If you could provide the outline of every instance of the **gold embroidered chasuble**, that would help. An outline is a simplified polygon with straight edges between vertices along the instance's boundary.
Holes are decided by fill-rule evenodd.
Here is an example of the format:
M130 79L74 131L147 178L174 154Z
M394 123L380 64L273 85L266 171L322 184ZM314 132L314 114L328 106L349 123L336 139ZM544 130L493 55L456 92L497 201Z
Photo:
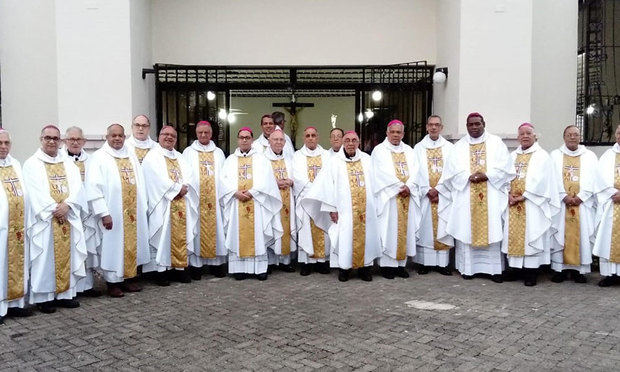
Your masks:
M238 201L238 214L239 258L255 257L254 212L254 198L244 202ZM252 156L238 157L238 191L250 190L253 186L253 179Z
M620 263L620 204L616 203L613 203L613 226L616 228L612 228L612 232L610 254L610 262ZM620 153L616 153L614 171L614 187L620 191Z
M364 266L366 227L366 192L364 171L362 165L361 160L346 162L348 176L351 193L352 217L352 224L353 228L352 235L353 240L352 253L352 264L353 270Z
M312 241L314 253L312 257L318 259L325 258L325 238L323 230L317 227L312 219L310 219ZM308 180L313 183L315 179L322 167L322 156L313 156L315 157L308 156L306 157Z
M282 201L282 208L280 212L280 217L283 230L283 234L281 240L281 255L290 255L290 243L291 239L290 226L290 206L290 188L285 189L279 189L280 194ZM270 160L274 175L277 180L288 179L288 173L286 167L285 159L279 159L277 160Z
M486 247L489 245L488 232L488 197L487 182L482 182L476 183L470 182L470 204L471 226L471 245L477 247ZM471 174L478 172L486 173L487 169L486 164L486 142L478 144L470 144L470 170Z
M115 159L121 182L123 226L124 234L123 264L124 270L124 278L134 278L137 274L137 188L135 174L132 164L129 158L115 158Z
M134 147L135 154L140 164L141 164L143 160L150 150L150 148L142 149L143 148Z
M525 255L526 213L526 205L524 201L509 207L509 228L508 251L508 255L521 257ZM522 196L525 191L526 183L526 177L528 168L532 153L526 154L518 154L515 160L516 177L511 182L510 193L514 195Z
M216 213L217 208L216 199L216 188L215 183L216 177L215 170L214 151L206 152L198 151L200 186L200 245L200 257L212 259L216 257L216 226L217 222Z
M55 293L58 294L67 291L70 287L71 253L71 226L69 222L60 223L56 218L52 217L51 221L53 237L54 251L55 277L56 286ZM62 203L69 197L69 187L65 168L63 163L50 163L44 162L49 185L50 195L56 203Z
M426 149L429 185L434 188L437 186L438 182L441 177L443 168L443 160L442 151L440 147L431 149L429 148ZM451 247L442 243L437 240L438 218L438 203L430 203L434 243L434 250L447 250Z
M74 164L78 167L81 177L81 181L84 182L85 180L85 161L79 160L74 160Z
M579 206L570 206L566 205L564 244L563 256L564 260L564 264L578 266L581 264L580 253L580 217ZM567 195L574 197L580 192L580 157L563 154L563 184Z
M24 215L24 204L23 189L20 181L12 165L4 167L0 167L0 177L7 200L8 204L7 258L8 264L7 291L6 300L10 301L20 298L24 296L24 240L25 236Z
M397 213L397 220L398 232L397 243L396 260L406 260L407 246L406 248L409 206L410 196L403 197L399 193L396 197ZM409 177L408 166L404 152L397 153L395 152L391 152L393 164L396 176L401 182L406 183Z
M186 226L187 222L186 207L186 201L184 197L183 198L173 199L170 203L171 245L170 249L171 255L171 266L175 268L183 268L188 266ZM182 173L177 159L172 159L165 156L168 176L173 182L180 183L182 178Z

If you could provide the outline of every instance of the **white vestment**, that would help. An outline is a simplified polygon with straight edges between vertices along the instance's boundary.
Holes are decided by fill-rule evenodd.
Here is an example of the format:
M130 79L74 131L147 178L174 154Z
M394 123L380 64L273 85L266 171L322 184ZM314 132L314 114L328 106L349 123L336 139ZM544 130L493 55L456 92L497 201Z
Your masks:
M270 146L268 140L262 133L254 140L252 144L252 148L256 149L258 151L263 155ZM288 158L292 158L294 154L295 150L292 144L290 137L284 132L285 138L285 145L283 150L284 156Z
M374 178L370 156L357 149L355 155L350 159L345 156L344 151L338 152L332 159L330 165L320 172L312 187L301 202L303 207L319 227L323 229L330 212L338 212L338 223L332 223L328 230L331 244L330 259L330 266L343 269L351 269L353 265L354 241L353 207L351 193L350 180L365 189L365 198L366 206L363 220L365 232L363 248L364 246L363 266L371 266L376 258L381 257L382 253L378 220L376 214L376 207L373 189ZM363 172L363 178L358 174L349 174L347 164L360 161Z
M419 171L414 180L420 196L420 224L418 230L416 254L413 259L414 262L425 266L432 266L447 267L449 263L450 249L440 250L435 250L435 239L432 215L432 207L429 199L427 195L431 188L429 175L427 149L438 149L441 153L441 161L444 165L451 155L453 150L454 145L441 136L435 142L427 135L413 148L416 164L417 162ZM445 210L451 204L452 198L452 190L448 189L444 183L437 183L435 188L438 192L438 211ZM445 236L445 239L446 245L450 247L454 247L454 240L449 236L445 235L446 221L440 218L443 214L438 212L437 236ZM437 173L441 176L444 167L439 165L438 158L437 163L431 170Z
M503 237L502 216L508 204L508 188L510 180L516 175L506 146L499 137L486 132L481 136L476 138L466 135L455 144L453 153L444 165L444 171L440 180L449 190L453 190L451 205L444 210L439 210L440 218L447 221L446 228L443 236L438 236L438 240L447 244L453 236L456 243L455 260L456 268L462 275L472 275L478 273L497 275L501 274L503 269L503 259L500 248ZM487 186L487 204L488 246L472 246L472 237L470 199L470 183L469 178L473 173L470 167L471 158L470 151L470 145L485 143L485 154L486 160L477 164L486 166Z
M564 252L566 204L561 202L560 212L556 216L553 226L556 231L552 240L551 253L551 268L558 272L569 269L577 270L582 274L589 273L592 260L592 244L595 238L596 201L598 160L595 154L581 145L574 151L570 150L564 145L553 151L550 154L554 164L554 172L560 200L562 201L567 194L563 182L564 172L563 165L564 154L580 158L579 175L572 175L579 184L580 191L575 195L583 201L579 206L580 240L580 265L570 265L564 264Z
M260 152L253 148L247 153L243 153L237 148L233 154L228 157L224 163L221 179L222 191L220 202L224 211L223 217L226 236L226 246L229 253L229 273L263 274L267 271L268 262L267 247L282 235L282 228L278 213L282 206L280 194L270 165L265 157ZM252 157L252 168L251 173L246 173L248 179L252 179L252 187L248 190L252 196L252 200L254 207L254 257L240 257L239 234L239 200L233 195L239 190L238 185L240 174L238 163L239 157Z
M132 136L129 136L125 142L125 146L127 146L130 151L134 152L134 153L138 159L140 164L141 164L143 160L145 155L159 143L154 141L149 137L145 140L139 140Z
M338 152L340 152L340 150L338 151L334 151L331 147L327 152L330 157L334 157ZM342 149L342 148L343 147L339 148Z
M50 301L55 299L72 299L76 294L75 286L78 280L85 276L85 263L87 252L81 218L82 210L87 209L87 203L82 192L82 183L80 173L73 161L59 152L57 156L53 158L46 154L39 148L24 164L23 169L24 182L30 202L30 207L28 215L27 236L30 241L31 278L30 289L30 303L38 303ZM70 233L70 254L69 289L60 293L56 293L56 273L54 261L54 240L52 220L54 218L52 214L58 204L50 194L50 188L45 163L57 164L62 163L64 167L68 189L61 191L68 192L68 196L64 201L70 208L65 218L65 224L69 223Z
M200 204L200 199L199 195L201 195L200 180L201 174L213 175L215 183L215 211L216 225L208 228L215 230L215 236L216 258L203 258L200 256L201 240L201 228L200 217L197 225L197 232L194 244L199 255L191 257L197 261L191 264L197 267L204 265L220 265L226 263L227 257L227 251L225 245L225 241L224 226L222 216L222 209L220 204L221 188L220 182L222 169L225 158L223 151L217 147L212 140L207 145L203 145L196 140L182 152L186 161L193 171L189 183L196 192L196 199L191 202L196 205L200 214L207 212ZM213 164L201 164L199 157L201 153L208 153L213 152Z
M24 185L21 167L20 163L16 159L9 155L4 159L0 159L0 167L13 167L18 183L6 182L2 185L3 191L0 191L0 317L5 316L9 308L15 307L24 308L28 292L29 266L29 241L25 235L25 229L28 217L28 199ZM9 262L8 239L15 239L10 233L10 228L8 200L7 194L10 193L17 197L22 196L24 203L24 208L23 212L24 220L24 231L21 232L24 245L23 256L23 281L22 285L24 296L12 300L8 300L9 291L8 288L8 276L9 272L8 267Z
M191 201L197 199L196 192L189 183L192 178L192 169L186 162L182 154L175 150L168 150L158 145L147 154L142 163L147 193L148 205L149 242L151 249L151 262L143 267L143 271L163 271L172 268L171 255L171 237L172 227L171 218L177 218L171 215L171 202L179 193L183 185L188 185L188 193L183 197L185 201L185 215L186 223L185 240L187 251L187 261L188 265L195 261L192 256L196 254L196 248L194 242L197 231L198 216L197 205ZM166 158L176 160L181 172L171 179L169 175Z
M390 143L387 138L373 149L371 156L373 171L373 191L376 198L377 214L383 254L379 261L380 267L404 267L407 262L407 256L412 257L416 255L416 233L420 223L420 203L418 191L414 183L414 179L418 172L418 165L415 159L413 149L402 141L396 146ZM406 251L406 258L398 260L397 255L400 232L399 231L399 219L397 198L402 186L407 186L411 192L408 201L408 212L406 216L406 236L404 236ZM396 161L392 154L404 154L405 165L400 163L395 166ZM400 181L399 175L407 181Z
M329 166L332 156L319 145L313 150L309 150L305 145L295 153L293 159L293 190L296 202L295 207L295 211L298 245L298 262L312 264L318 262L325 262L329 260L329 249L331 245L327 231L332 222L329 219L323 220L323 225L319 228L320 222L313 221L316 226L321 230L324 240L325 258L313 258L315 252L312 237L311 218L307 211L302 207L301 202L305 197L313 185L309 177L308 162L308 158L320 156L321 160L321 167L314 167L310 169L315 179L322 170Z
M126 145L117 151L106 143L92 155L89 174L87 182L88 198L91 205L92 212L98 222L98 233L100 237L101 244L98 248L100 260L100 269L105 280L109 283L118 283L123 281L125 277L124 264L125 242L125 226L135 224L137 229L136 262L137 266L148 264L151 259L149 244L147 213L148 205L144 177L139 163L133 152ZM121 177L127 177L130 183L132 179L136 187L136 202L135 221L124 221L123 190ZM132 168L119 170L116 159L129 159ZM101 224L100 219L109 215L112 219L113 228L109 231ZM126 247L133 250L135 247Z
M281 213L289 213L289 226L282 226L283 229L288 228L290 233L290 241L289 248L291 253L297 251L296 220L294 213L295 207L295 201L292 186L289 190L289 205L290 209L288 211L284 211L284 201L281 209L276 216L277 219L281 219ZM288 265L291 261L291 254L282 254L282 238L280 238L275 240L269 248L268 252L269 264L274 265L283 264ZM292 156L289 157L285 155L284 151L279 155L275 154L270 147L264 151L264 155L269 162L280 160L284 160L288 179L293 179L293 163ZM271 172L277 185L277 180L273 171ZM273 164L271 164L272 168L273 170Z
M504 214L504 238L501 251L507 255L509 267L518 268L536 268L550 263L550 245L552 236L557 232L552 228L553 217L560 211L560 202L557 192L556 181L552 171L554 167L550 155L536 143L524 151L520 146L511 153L511 160L515 166L516 176L521 179L525 176L525 190L522 195L526 198L524 202L525 214L525 227L524 256L509 255L509 244L510 208L507 208ZM531 154L529 162L526 166L526 173L522 173L523 168L521 164L516 164L517 156L521 154Z
M620 262L610 262L612 239L612 230L620 228L619 226L613 226L614 203L611 198L614 194L620 190L615 187L615 178L620 176L620 169L616 167L616 156L620 151L620 145L616 144L610 149L606 150L599 160L598 185L599 191L597 195L598 200L597 227L596 237L593 248L593 254L599 257L599 262L600 272L602 276L620 275Z

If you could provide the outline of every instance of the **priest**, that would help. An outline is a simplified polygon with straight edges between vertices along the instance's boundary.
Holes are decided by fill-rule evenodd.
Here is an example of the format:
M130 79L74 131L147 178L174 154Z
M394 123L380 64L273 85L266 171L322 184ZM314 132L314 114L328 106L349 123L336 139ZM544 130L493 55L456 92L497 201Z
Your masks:
M270 146L268 141L269 137L274 131L278 126L276 125L272 116L268 114L266 114L261 117L261 128L262 134L257 137L252 143L252 147L257 150L261 153L264 153ZM290 145L285 145L284 151L285 157L292 157L294 153L294 148Z
M415 161L418 165L418 173L414 180L419 190L420 200L420 225L418 231L416 253L412 260L419 265L418 274L425 275L434 267L441 275L452 275L449 265L450 251L454 244L454 240L449 236L445 236L445 244L437 240L437 235L445 235L446 221L439 218L439 210L444 210L450 206L452 199L452 191L439 182L443 172L445 162L451 156L453 149L453 144L446 140L441 134L443 127L441 117L437 115L431 115L427 120L426 127L427 135L414 148Z
M0 129L0 180L3 186L0 195L0 324L3 324L5 316L22 317L32 315L32 311L25 308L28 291L29 263L28 241L26 237L25 229L27 218L28 200L25 194L20 163L9 154L11 149L11 139L9 134L6 130Z
M119 124L112 124L107 128L106 143L91 156L89 175L87 183L88 197L94 217L98 223L101 244L99 248L100 262L100 269L108 288L108 294L112 297L123 297L125 292L138 292L142 288L132 279L137 276L139 266L150 263L150 255L147 216L147 198L144 179L140 165L135 155L125 144L124 128Z
M57 307L75 308L80 306L76 299L76 282L85 276L85 262L87 255L81 217L82 211L87 208L87 203L81 190L82 186L80 172L71 159L59 152L61 138L59 129L53 125L47 125L41 130L40 139L41 147L24 163L23 170L24 183L29 201L28 219L26 229L29 241L31 274L30 279L30 302L35 303L42 312L47 313L55 312Z
M561 202L560 212L556 216L554 227L557 232L552 240L551 255L551 268L556 272L551 279L555 283L563 282L570 273L575 283L587 283L585 274L589 273L592 260L592 243L595 237L595 214L597 183L597 172L598 160L595 154L584 146L579 144L581 135L579 129L573 125L568 125L563 132L564 144L558 149L552 151L551 155L554 165L554 170L557 188Z
M501 138L486 132L484 119L480 113L472 113L467 116L466 126L468 133L455 144L454 150L444 169L440 182L453 191L451 207L440 212L440 218L447 220L446 229L439 238L440 242L447 244L453 236L456 243L455 259L456 267L464 279L472 279L475 274L488 274L495 283L502 283L503 260L501 249L501 244L503 237L502 216L508 204L508 184L515 174L508 150Z
M148 200L149 242L153 250L151 262L142 269L146 272L153 271L158 271L157 284L163 286L169 285L169 278L183 283L190 283L191 279L188 267L195 259L196 252L194 241L197 231L198 214L197 207L192 201L197 199L196 192L189 183L193 176L192 169L185 161L181 153L175 150L177 131L171 126L165 126L160 130L159 145L150 150L144 159L142 165L146 182L146 188Z
M196 126L196 140L182 152L187 163L192 169L192 177L189 182L191 186L196 192L198 199L192 201L200 213L194 245L198 254L191 257L196 260L192 264L192 279L199 280L201 276L200 266L206 265L215 277L224 277L226 273L227 251L225 245L225 238L221 207L219 199L221 192L220 180L222 168L225 158L223 151L212 141L213 128L208 121L199 121Z
M348 280L352 269L357 269L359 278L365 281L372 281L372 275L371 271L374 260L382 255L379 226L373 189L374 176L370 156L359 150L359 136L353 131L347 131L343 137L344 150L335 154L329 167L320 173L308 194L302 201L302 207L307 210L311 218L315 221L319 221L325 218L328 212L333 224L329 228L330 240L332 244L330 255L330 267L340 268L338 279L343 282Z
M319 144L319 135L317 129L311 126L304 129L304 146L293 155L293 190L296 202L295 211L298 245L298 261L300 265L300 275L305 276L310 275L313 270L323 274L329 274L329 252L331 244L329 239L328 230L332 223L328 216L320 221L314 221L300 203L305 198L319 173L328 166L331 156Z
M132 121L132 135L127 139L126 144L130 150L135 152L137 159L141 163L149 151L158 144L149 137L150 125L150 121L146 115L141 114L135 117Z
M297 250L296 221L293 213L295 204L294 197L292 190L293 183L292 174L293 170L292 165L292 158L286 157L284 152L285 142L284 132L277 126L275 131L269 137L270 148L266 149L264 154L271 166L273 172L273 176L277 184L282 202L282 207L276 217L280 219L283 233L281 238L275 240L268 250L269 267L276 267L285 272L294 272L295 270L291 264L291 256Z
M373 191L376 198L378 208L377 212L382 245L383 254L379 260L382 276L387 279L392 279L396 276L403 278L408 278L409 274L406 268L408 257L416 256L416 233L420 219L420 210L419 197L414 183L414 179L418 172L418 166L415 160L413 149L402 141L404 134L404 124L399 120L392 120L387 124L386 137L384 141L373 149L371 156L374 177Z
M250 275L256 275L258 280L267 280L268 260L267 247L282 237L283 231L278 213L282 207L281 197L270 164L260 151L252 147L253 133L249 127L243 127L237 132L238 148L228 157L224 163L221 181L222 185L222 193L219 199L224 211L223 219L226 236L225 244L229 253L229 271L237 281L245 279Z
M550 264L550 242L555 231L552 227L553 219L560 209L560 203L552 170L554 166L548 153L538 145L533 125L529 123L522 123L518 129L518 135L519 147L510 154L516 171L516 175L510 184L508 207L504 214L504 237L501 251L507 255L508 266L522 276L526 286L534 286L537 282L537 272L540 266Z
M295 150L291 139L285 132L285 124L286 122L284 113L280 111L274 111L271 115L275 125L281 129L284 134L285 140L285 144L284 149L291 157Z
M328 151L329 155L332 156L340 150L342 146L343 141L344 131L340 128L332 128L330 131L330 148Z
M600 190L597 195L598 199L598 217L597 215L598 226L593 250L593 254L599 257L599 265L602 278L597 285L603 287L607 287L618 282L620 274L620 227L620 183L620 126L617 126L615 133L616 143L602 155L599 161L599 186Z

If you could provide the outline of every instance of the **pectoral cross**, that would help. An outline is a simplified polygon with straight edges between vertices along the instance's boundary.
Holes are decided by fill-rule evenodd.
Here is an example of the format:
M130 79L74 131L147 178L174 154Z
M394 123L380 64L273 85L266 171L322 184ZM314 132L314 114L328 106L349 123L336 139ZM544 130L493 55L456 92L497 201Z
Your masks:
M481 165L480 161L481 161L483 156L485 155L485 151L481 149L478 149L474 151L475 164L480 165Z
M442 159L443 158L436 156L434 156L428 159L431 163L432 164L431 171L434 173L438 173L439 171L439 163Z
M356 183L358 187L363 187L365 182L361 181L360 176L363 176L364 174L365 173L356 170L352 170L354 171L351 171L351 176L354 176L356 179Z
M286 176L286 168L282 168L278 167L279 168L274 169L274 171L276 174L276 178L280 180L285 178Z
M182 178L182 175L180 171L176 168L172 168L170 171L170 172L173 176L173 180L175 183L179 183Z
M564 168L568 176L571 181L576 177L575 172L579 170L579 168L571 165L568 165L564 167Z
M251 168L251 165L249 164L245 164L238 167L241 172L240 176L244 179L249 179L248 176L248 172L247 170Z
M313 175L313 179L315 179L318 173L321 169L322 167L319 165L316 165L314 164L309 166L310 170L311 169Z
M515 164L516 174L517 172L517 177L520 179L524 178L524 176L522 173L522 172L526 167L527 164L523 162L519 162Z
M204 167L206 175L209 176L213 175L214 173L212 169L213 163L207 160L205 160L199 163Z
M3 182L10 185L11 191L15 196L21 196L21 191L19 187L19 179L17 178L9 178L4 180L3 181Z
M407 162L404 162L398 161L394 164L397 166L399 173L404 176L408 176Z

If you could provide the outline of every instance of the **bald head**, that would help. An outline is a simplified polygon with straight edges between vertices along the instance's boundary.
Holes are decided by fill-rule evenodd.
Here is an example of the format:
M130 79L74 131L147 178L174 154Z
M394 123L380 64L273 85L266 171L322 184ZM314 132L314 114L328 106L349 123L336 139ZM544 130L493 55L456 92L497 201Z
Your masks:
M147 140L149 133L150 125L150 121L146 115L137 115L132 121L132 133L134 138L141 141Z
M279 155L282 154L285 143L285 139L284 134L281 130L275 130L270 135L268 140L271 148L274 153Z
M164 148L168 150L173 150L177 140L177 131L171 126L164 126L161 130L159 136L159 144Z
M110 147L116 150L120 150L124 145L125 138L124 127L119 124L113 124L108 126L107 130L106 141Z
M9 134L6 130L0 129L0 159L3 159L2 160L6 158L10 152L11 146L11 139Z

